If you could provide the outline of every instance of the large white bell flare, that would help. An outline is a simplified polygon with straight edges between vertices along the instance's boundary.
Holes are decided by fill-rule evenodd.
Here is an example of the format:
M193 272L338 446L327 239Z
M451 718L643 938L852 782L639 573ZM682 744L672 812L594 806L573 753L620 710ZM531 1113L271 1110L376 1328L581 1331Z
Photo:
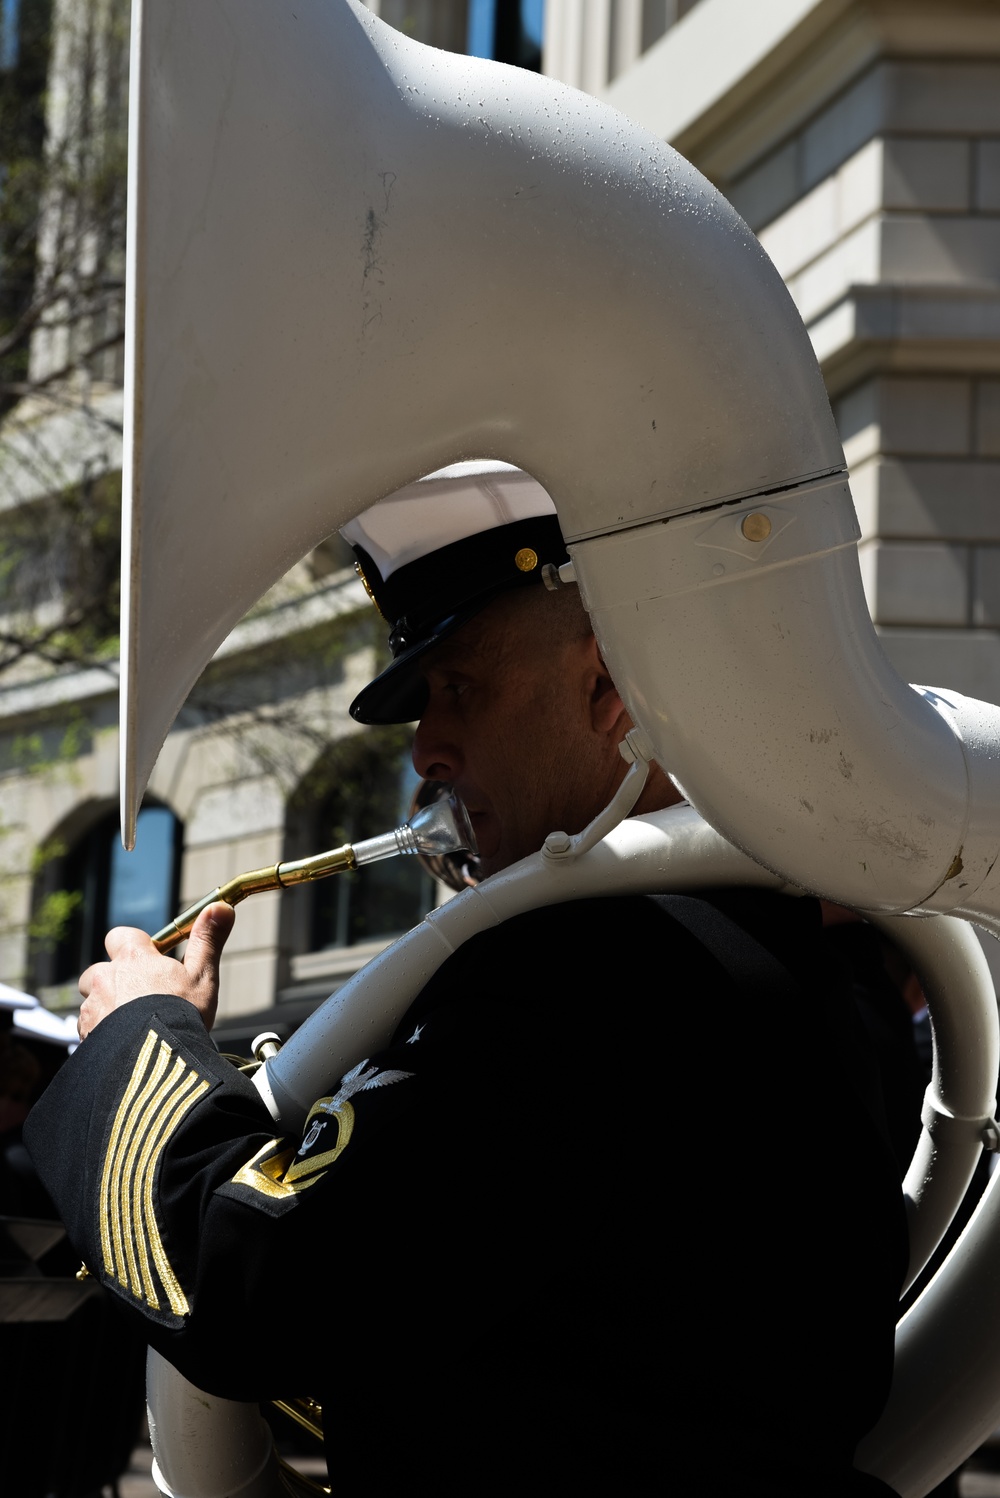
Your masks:
M215 0L136 0L132 68L125 493L124 824L130 842L135 808L165 734L197 676L236 621L307 550L379 496L457 458L496 456L526 467L551 491L569 540L801 481L843 467L843 455L809 341L783 283L746 225L688 162L610 108L544 77L415 45L348 0Z
M843 455L809 340L783 283L749 230L719 194L676 153L601 103L534 74L418 46L348 1L137 0L131 96L123 667L123 833L131 842L137 805L163 738L193 683L233 625L294 562L348 517L418 475L460 458L493 456L525 466L551 491L605 655L634 717L693 801L728 838L795 883L867 909L936 908L995 920L1000 793L991 745L1000 740L997 710L914 694L891 670L870 626L861 589Z

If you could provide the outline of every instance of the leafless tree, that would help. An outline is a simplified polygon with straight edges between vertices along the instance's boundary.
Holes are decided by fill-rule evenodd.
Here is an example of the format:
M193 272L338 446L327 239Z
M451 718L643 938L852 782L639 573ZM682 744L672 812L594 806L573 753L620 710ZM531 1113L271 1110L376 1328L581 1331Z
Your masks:
M0 417L0 679L14 669L63 667L113 659L117 632L117 573L123 324L128 0L22 0L3 9L6 30L0 31Z

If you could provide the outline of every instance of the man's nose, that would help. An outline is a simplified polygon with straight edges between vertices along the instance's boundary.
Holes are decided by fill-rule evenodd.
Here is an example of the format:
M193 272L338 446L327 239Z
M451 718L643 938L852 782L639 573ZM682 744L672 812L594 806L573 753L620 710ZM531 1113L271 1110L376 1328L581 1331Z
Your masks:
M444 733L438 715L431 706L423 715L415 731L412 748L412 759L415 770L422 778L452 783L457 779L462 767L462 757L459 749L452 738Z

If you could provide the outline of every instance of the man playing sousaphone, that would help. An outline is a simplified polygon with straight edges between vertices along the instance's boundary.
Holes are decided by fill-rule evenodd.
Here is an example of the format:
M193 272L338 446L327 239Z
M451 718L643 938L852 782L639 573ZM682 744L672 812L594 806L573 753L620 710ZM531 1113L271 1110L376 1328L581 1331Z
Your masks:
M466 942L426 985L386 1048L355 1065L311 1111L302 1137L277 1137L256 1089L211 1044L219 960L234 914L217 903L199 917L182 964L160 956L141 931L111 931L108 957L81 976L83 1044L33 1113L27 1133L35 1160L83 1257L165 1357L201 1388L240 1401L307 1391L322 1401L334 1492L474 1494L640 1492L841 1495L891 1491L852 1467L855 1444L875 1422L889 1389L896 1305L907 1254L897 1173L850 996L820 955L818 903L744 889L699 897L583 899L522 915ZM393 660L351 707L360 723L419 722L412 754L421 775L452 783L470 811L485 876L537 850L553 828L578 833L607 803L626 771L618 749L631 725L574 587L559 584L567 556L551 500L531 478L503 464L461 464L390 497L345 527L372 598L390 625ZM679 794L655 767L635 812L664 808ZM838 1118L836 1148L820 1120Z

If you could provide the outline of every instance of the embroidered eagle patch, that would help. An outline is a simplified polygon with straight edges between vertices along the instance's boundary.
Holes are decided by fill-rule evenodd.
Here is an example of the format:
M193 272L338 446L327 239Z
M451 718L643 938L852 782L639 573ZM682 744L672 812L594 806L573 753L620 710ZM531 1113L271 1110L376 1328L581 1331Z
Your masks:
M380 1069L366 1058L344 1076L336 1094L316 1100L309 1111L302 1140L298 1147L285 1136L269 1140L233 1177L231 1185L248 1187L273 1203L290 1200L319 1181L350 1143L355 1123L355 1112L350 1099L357 1094L389 1085L413 1077L413 1073L397 1069Z

